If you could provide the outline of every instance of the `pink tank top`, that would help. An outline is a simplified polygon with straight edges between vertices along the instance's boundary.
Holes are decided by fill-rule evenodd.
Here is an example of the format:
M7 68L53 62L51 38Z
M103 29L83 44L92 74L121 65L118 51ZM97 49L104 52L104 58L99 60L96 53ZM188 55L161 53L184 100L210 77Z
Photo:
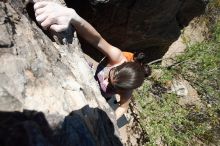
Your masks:
M96 71L95 75L95 79L98 81L102 95L106 98L110 98L111 97L115 94L116 94L115 88L114 90L110 85L109 87L108 79L109 71L113 68L119 65L107 66L108 62L107 58L104 58L99 64Z
M108 81L108 77L109 71L115 66L110 66L112 67L104 67L97 75L100 87L102 91L103 92L104 92L106 96L111 96L115 94L115 92L111 90L108 89L108 83L109 85Z
M99 84L101 92L103 96L109 98L107 97L112 97L116 93L115 89L111 88L113 87L108 86L109 82L108 84L108 79L109 71L113 68L121 64L117 64L112 66L107 66L108 62L108 61L105 57L99 64L96 71L95 77ZM128 61L126 60L128 59L124 60L124 61Z

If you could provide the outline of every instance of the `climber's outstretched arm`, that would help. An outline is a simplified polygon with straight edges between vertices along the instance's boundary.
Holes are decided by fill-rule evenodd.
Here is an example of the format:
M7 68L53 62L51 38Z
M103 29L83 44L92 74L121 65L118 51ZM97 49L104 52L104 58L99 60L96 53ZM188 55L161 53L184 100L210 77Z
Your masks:
M68 8L58 4L52 2L42 1L40 2L35 3L34 7L36 19L41 26L45 29L50 29L59 32L66 30L69 26L71 24L74 26L77 31L78 34L90 43L96 48L109 58L110 64L116 64L121 62L124 58L122 54L121 50L111 45L104 39L102 37L94 28L94 27L78 15L74 9Z

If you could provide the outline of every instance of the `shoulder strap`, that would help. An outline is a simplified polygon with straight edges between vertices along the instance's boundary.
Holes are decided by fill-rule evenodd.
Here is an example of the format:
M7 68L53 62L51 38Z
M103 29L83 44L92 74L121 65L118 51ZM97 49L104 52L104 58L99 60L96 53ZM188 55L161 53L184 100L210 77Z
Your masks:
M125 56L128 61L129 62L133 62L134 61L133 56L134 58L134 54L130 52L122 52L124 56Z

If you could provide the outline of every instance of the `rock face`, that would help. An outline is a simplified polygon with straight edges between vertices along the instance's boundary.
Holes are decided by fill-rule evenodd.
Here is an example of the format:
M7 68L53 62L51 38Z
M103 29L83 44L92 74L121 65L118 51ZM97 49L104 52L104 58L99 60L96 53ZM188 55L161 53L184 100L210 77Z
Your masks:
M201 107L202 106L201 101L196 90L191 86L189 82L185 80L181 77L179 76L172 80L171 89L171 91L175 93L181 97L179 101L179 104L183 106L190 105L196 105Z
M208 32L208 28L206 23L205 21L201 22L198 21L198 18L196 18L192 20L187 27L184 28L184 30L180 36L176 41L172 43L168 50L163 57L162 66L167 66L167 67L175 64L176 62L176 57L184 52L187 47L187 45L192 45L202 41L205 40L205 36L207 36Z
M173 42L178 39L181 29L188 24L191 19L203 13L205 8L205 3L201 0L133 0L66 0L68 6L74 8L78 13L92 24L102 35L107 41L123 50L138 51L143 50L147 56L147 61L155 59L161 58L167 50L170 45ZM91 47L86 45L84 50L97 58L97 53L95 56L92 52L94 51L89 51Z
M42 31L36 23L34 17L33 4L20 0L10 0L6 3L0 2L0 62L1 66L0 71L0 146L27 145L75 145L79 146L79 142L85 141L81 145L121 145L119 138L117 137L118 133L114 113L100 93L98 86L88 65L84 58L75 32L70 28L67 32L60 34L55 34L48 31ZM60 139L57 139L57 134Z

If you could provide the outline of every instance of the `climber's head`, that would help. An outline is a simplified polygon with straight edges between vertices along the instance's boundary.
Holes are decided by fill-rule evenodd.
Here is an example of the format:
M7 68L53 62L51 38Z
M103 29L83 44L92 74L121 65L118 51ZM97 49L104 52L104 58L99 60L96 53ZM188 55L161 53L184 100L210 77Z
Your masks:
M144 64L146 56L144 52L135 52L133 58L134 62L137 62L141 64Z
M131 90L137 88L142 85L143 82L145 77L149 76L150 72L150 68L142 65L140 63L134 62L126 62L116 67L111 69L109 73L109 84L116 90Z

